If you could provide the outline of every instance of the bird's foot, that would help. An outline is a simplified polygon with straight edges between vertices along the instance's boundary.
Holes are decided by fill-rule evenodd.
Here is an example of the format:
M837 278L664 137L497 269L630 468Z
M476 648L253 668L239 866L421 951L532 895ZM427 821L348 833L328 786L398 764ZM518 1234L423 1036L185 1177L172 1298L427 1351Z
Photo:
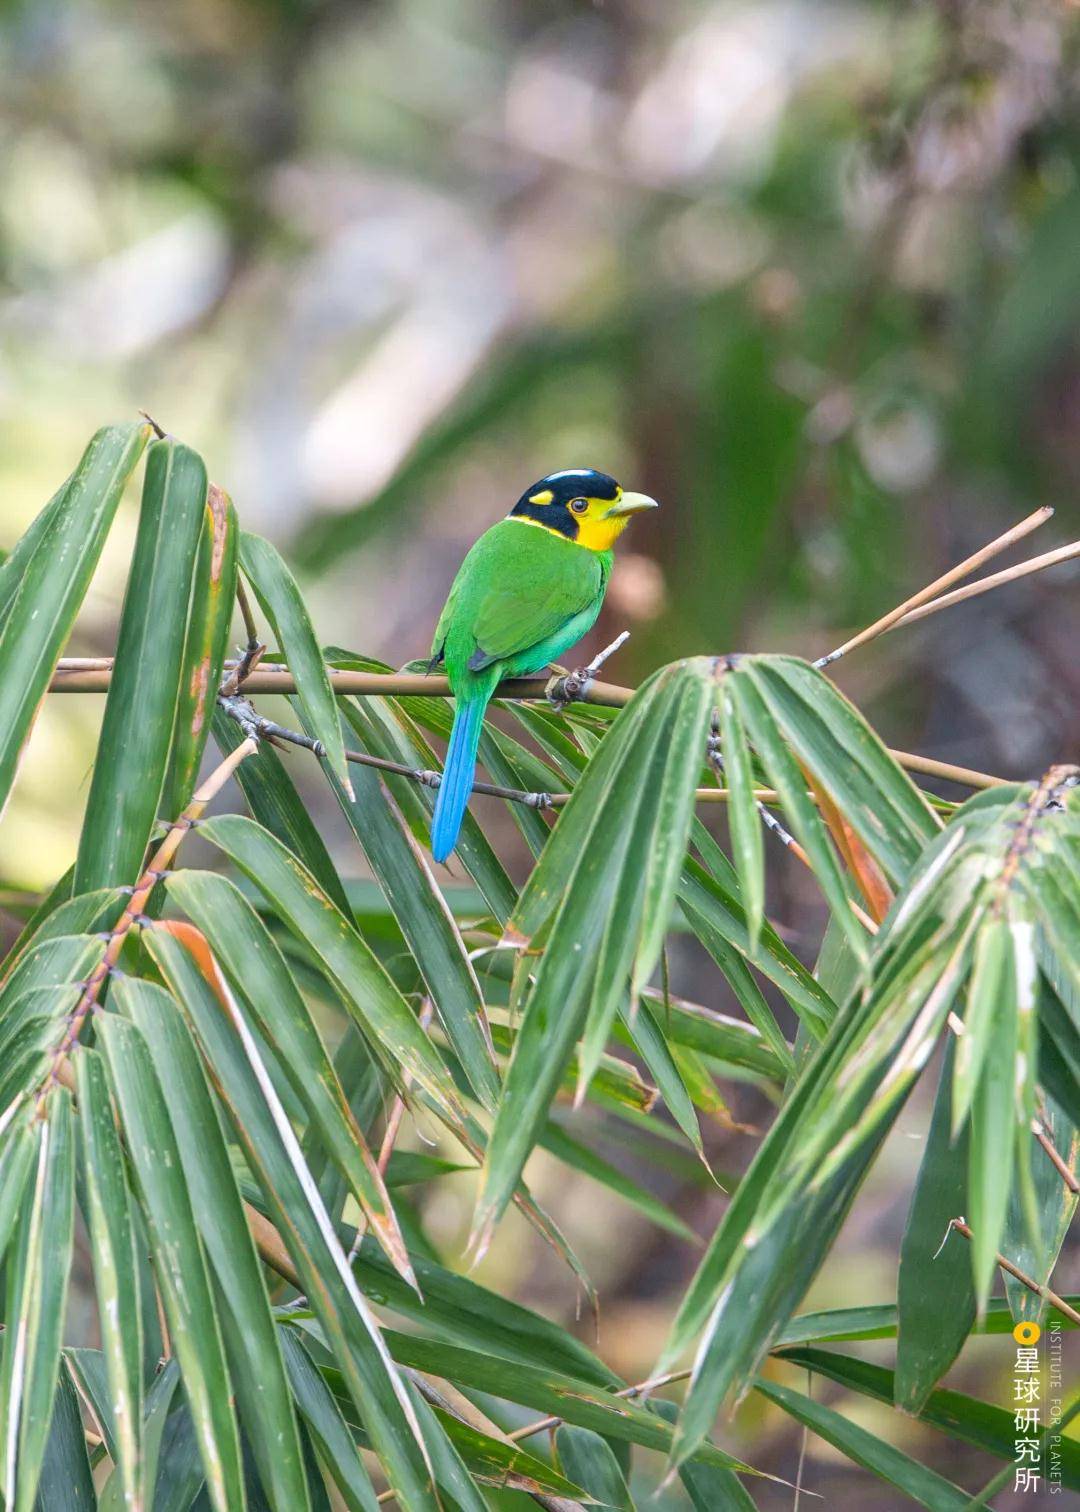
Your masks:
M549 681L544 692L551 706L561 712L571 703L584 700L592 683L605 663L629 638L630 631L623 631L585 667L566 674L556 674Z

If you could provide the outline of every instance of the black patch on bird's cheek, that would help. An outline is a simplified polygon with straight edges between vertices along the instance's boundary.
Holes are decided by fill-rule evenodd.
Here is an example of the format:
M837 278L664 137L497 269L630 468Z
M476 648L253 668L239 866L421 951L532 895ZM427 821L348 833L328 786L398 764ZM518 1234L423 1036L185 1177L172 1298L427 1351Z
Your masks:
M577 539L579 530L577 518L568 508L566 503L554 503L547 505L538 505L525 498L516 505L512 513L512 518L526 518L562 534L572 541Z

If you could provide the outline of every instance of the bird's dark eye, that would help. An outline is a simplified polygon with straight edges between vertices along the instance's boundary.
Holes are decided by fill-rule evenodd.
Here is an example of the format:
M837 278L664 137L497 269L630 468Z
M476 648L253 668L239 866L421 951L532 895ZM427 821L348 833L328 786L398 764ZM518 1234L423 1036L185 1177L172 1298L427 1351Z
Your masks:
M587 499L579 497L571 500L568 507L575 513L580 514L585 512L588 507L588 503Z

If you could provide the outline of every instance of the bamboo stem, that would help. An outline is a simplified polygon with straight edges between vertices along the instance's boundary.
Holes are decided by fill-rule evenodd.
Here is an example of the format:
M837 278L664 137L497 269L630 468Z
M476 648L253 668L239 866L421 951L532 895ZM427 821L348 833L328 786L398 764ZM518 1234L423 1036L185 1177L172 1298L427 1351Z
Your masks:
M1074 1323L1080 1326L1080 1313L1075 1310L1050 1288L1041 1284L1026 1274L1000 1253L995 1253L995 1260L999 1267L1007 1272L1028 1289L1050 1303ZM973 1232L962 1217L950 1220L949 1229L954 1229L965 1237L969 1242L973 1240Z
M86 1018L95 1008L102 986L118 962L128 932L142 917L151 893L163 874L168 871L182 841L240 763L257 750L257 743L249 738L235 749L211 772L182 813L171 825L136 885L122 914L110 934L102 960L86 982L81 995L66 1022L64 1037L56 1047L39 1102L39 1107L48 1088L58 1080L69 1053L77 1043Z
M335 692L343 696L420 697L451 697L448 680L444 676L406 673L380 674L326 668ZM988 788L1005 784L1009 779L892 749L888 752L905 769L975 788ZM82 660L60 661L49 690L64 693L108 691L112 662L88 668ZM244 694L271 693L287 695L296 692L295 680L289 671L261 666L244 681ZM600 707L620 708L629 702L635 689L593 680L580 701ZM496 690L497 699L541 700L548 680L543 678L517 678L504 681ZM376 758L365 757L365 761L374 765ZM412 769L405 769L400 775L410 775ZM715 798L702 801L723 801Z
M890 628L895 629L929 616L947 607L1061 563L1080 557L1080 540L1048 552L1012 567L945 594L907 612Z
M1037 510L1013 527L943 574L834 650L813 664L820 669L836 662L852 650L865 644L894 627L906 614L923 605L974 571L984 563L1039 527L1053 515L1053 508L1044 507Z

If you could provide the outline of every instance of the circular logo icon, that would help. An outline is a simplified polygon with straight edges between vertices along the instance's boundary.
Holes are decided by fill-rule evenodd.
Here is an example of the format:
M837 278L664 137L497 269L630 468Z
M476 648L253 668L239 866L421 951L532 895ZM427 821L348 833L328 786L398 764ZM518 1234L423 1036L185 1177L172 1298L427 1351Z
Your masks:
M1025 1321L1017 1324L1012 1331L1014 1339L1018 1345L1031 1346L1036 1345L1041 1335L1041 1329L1038 1324L1030 1321Z

